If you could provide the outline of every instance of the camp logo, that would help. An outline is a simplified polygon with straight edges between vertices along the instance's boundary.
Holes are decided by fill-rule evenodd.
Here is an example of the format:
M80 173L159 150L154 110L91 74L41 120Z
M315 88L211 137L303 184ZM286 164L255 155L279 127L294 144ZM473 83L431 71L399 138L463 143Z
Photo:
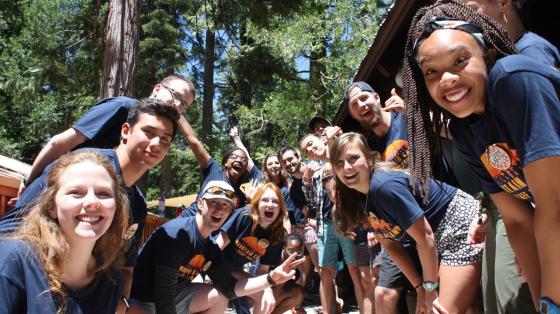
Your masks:
M269 241L265 239L260 239L257 243L259 247L266 249L269 245Z
M481 161L488 172L497 184L505 191L522 200L534 202L524 178L517 152L515 149L509 147L508 143L496 143L488 146L484 153L480 157Z
M236 253L246 259L251 261L259 258L264 255L269 244L268 240L264 239L259 239L253 236L247 236L242 238L235 241L234 245Z
M200 254L193 256L186 264L179 267L179 277L189 281L193 280L200 272L204 271L206 267L211 262L205 263L206 261L204 256Z
M407 168L409 159L408 141L404 140L395 140L387 147L382 155L381 160L394 163L397 167L402 168Z
M382 219L380 219L373 213L369 211L367 219L369 224L375 233L383 238L398 241L402 239L405 233L401 230L400 226L396 225L392 225Z
M133 223L123 235L123 239L126 240L128 240L132 238L135 234L138 229L138 225L137 223Z

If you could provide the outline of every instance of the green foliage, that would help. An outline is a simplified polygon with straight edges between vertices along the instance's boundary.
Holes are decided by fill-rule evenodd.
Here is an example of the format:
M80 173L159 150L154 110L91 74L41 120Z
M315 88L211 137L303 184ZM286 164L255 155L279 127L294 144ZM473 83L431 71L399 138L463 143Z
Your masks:
M245 142L257 164L268 153L288 145L294 146L306 130L309 119L318 112L332 118L341 100L343 88L352 78L372 41L389 2L354 0L215 1L187 0L145 0L141 2L139 52L135 90L136 98L149 97L154 84L169 73L179 73L191 78L196 85L198 100L184 115L200 134L206 29L211 30L216 36L214 72L214 110L212 135L204 143L212 155L219 161L223 152L233 144L227 134L231 126L240 124ZM95 0L50 0L0 1L0 146L0 153L31 163L47 138L68 128L96 102L102 65L102 48L108 1L102 1L98 8ZM200 185L200 169L185 140L179 134L168 156L171 161L172 187L169 197L195 193ZM151 171L147 179L147 199L157 199L161 193L160 183L161 169L157 167Z

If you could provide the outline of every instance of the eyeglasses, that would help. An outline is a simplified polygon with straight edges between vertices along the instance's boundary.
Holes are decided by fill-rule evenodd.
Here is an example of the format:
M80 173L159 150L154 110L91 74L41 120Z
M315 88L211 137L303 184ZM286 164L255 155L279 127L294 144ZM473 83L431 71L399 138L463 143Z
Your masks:
M415 41L413 47L413 51L418 52L417 50L420 44L427 38L436 30L445 29L449 29L460 30L468 33L472 35L479 44L483 47L485 47L484 39L482 33L483 33L482 29L478 26L469 22L457 19L445 17L434 17L424 24L424 30L420 35Z
M174 89L165 85L166 84L161 83L159 84L167 90L168 90L172 97L176 105L178 103L181 108L186 108L189 106L184 102L183 102L181 98L181 94Z
M208 189L205 193L210 193L214 195L225 195L227 198L232 199L233 199L235 195L234 191L224 189L220 187L215 186Z
M234 153L228 156L228 158L234 160L239 159L245 163L249 162L248 161L248 158L240 155L238 155Z

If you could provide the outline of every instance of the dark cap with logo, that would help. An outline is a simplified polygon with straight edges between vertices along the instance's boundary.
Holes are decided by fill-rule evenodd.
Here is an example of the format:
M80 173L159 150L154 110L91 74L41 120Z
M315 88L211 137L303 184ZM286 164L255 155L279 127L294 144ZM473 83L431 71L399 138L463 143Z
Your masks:
M316 123L321 122L322 122L329 126L332 126L332 123L323 117L321 116L314 116L310 121L308 125L310 131L313 132L313 127Z
M361 91L366 91L370 92L375 93L375 91L368 83L361 81L357 81L352 83L345 89L344 98L344 102L346 103L357 93L349 94L356 88L357 88Z

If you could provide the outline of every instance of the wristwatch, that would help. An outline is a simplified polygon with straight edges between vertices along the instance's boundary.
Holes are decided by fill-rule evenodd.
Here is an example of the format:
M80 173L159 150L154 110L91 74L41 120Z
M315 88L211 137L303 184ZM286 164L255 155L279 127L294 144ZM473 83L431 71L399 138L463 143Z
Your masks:
M437 289L439 285L438 286L438 282L425 281L422 283L422 287L423 287L425 291L433 291Z
M538 310L539 308L539 313L544 314L560 314L560 306L556 305L552 300L546 297L543 297L539 299Z

